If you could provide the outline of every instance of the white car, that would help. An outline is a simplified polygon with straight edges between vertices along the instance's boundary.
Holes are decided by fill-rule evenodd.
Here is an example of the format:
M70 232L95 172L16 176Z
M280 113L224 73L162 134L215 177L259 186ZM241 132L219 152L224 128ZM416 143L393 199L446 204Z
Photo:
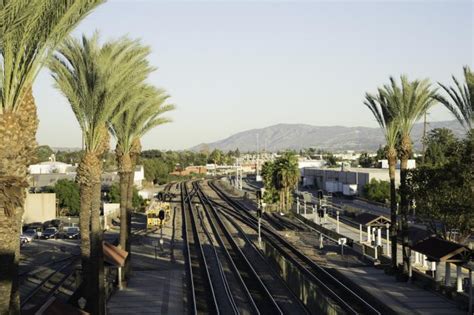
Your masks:
M26 236L22 235L20 235L20 245L22 245L26 244L30 242Z

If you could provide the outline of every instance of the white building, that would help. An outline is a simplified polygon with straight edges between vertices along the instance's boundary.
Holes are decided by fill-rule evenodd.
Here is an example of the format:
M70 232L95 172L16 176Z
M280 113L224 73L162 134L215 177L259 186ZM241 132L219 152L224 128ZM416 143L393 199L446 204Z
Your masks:
M382 159L384 160L378 160L378 161L380 164L382 169L388 169L389 167L388 160L386 159ZM409 169L413 169L416 168L416 160L412 159L409 159L407 164L407 168ZM400 169L400 160L398 160L396 165L396 169Z
M65 163L61 162L52 161L48 161L46 162L42 162L38 164L34 164L29 166L28 170L30 174L67 174L75 172L76 167L70 164Z
M363 191L364 186L373 179L387 181L389 181L389 173L387 169L368 168L344 168L344 170L335 169L317 168L310 167L302 169L301 174L303 186L308 186L312 185L331 193L335 193L339 192L348 195L361 195ZM395 184L399 186L400 180L400 171L396 170Z
M134 183L137 188L140 189L142 186L142 184L145 179L144 169L143 165L137 165L135 169L134 179Z

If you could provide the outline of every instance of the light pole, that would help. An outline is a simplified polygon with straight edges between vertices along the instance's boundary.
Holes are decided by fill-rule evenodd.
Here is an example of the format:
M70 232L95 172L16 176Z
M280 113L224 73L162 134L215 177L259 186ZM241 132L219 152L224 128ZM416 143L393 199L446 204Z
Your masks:
M337 223L336 227L336 231L339 235L340 230L339 229L339 210L337 210L336 213L336 219Z
M263 212L264 214L266 203L262 202L262 206L260 211L260 208L257 213L258 215L258 242L260 250L262 248L261 235L261 219Z

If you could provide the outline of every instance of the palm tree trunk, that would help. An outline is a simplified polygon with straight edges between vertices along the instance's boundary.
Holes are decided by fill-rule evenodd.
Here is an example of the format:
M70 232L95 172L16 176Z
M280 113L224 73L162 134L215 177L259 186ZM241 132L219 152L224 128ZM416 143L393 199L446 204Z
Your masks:
M133 196L134 180L135 168L137 159L137 155L132 155L131 159L132 171L128 173L127 190L126 197L127 195L126 208L127 231L126 236L125 249L129 254L126 261L125 272L125 276L127 280L130 277L131 269L131 241L130 239L132 223L131 225L131 219L133 208Z
M408 227L408 219L409 205L407 183L408 168L407 166L409 157L411 154L411 141L409 136L404 136L401 141L400 158L400 194L401 224L402 247L403 259L403 273L408 274L410 269L411 249L409 248Z
M83 269L83 275L82 279L84 283L83 287L85 290L83 294L87 301L86 308L93 314L103 314L105 309L105 298L103 266L102 233L102 229L100 223L101 171L102 167L101 162L97 154L92 152L86 152L82 159L77 171L77 180L81 188L81 207L80 211L81 245L81 250Z
M83 286L81 287L84 288L83 294L86 300L89 300L88 281L91 277L90 270L91 257L90 256L91 252L90 245L90 228L91 206L91 201L92 197L91 194L92 190L90 186L85 183L81 183L80 188L80 222L79 220L81 243L80 247L81 251L82 277Z
M397 268L397 208L396 191L395 178L396 156L395 148L390 150L387 155L389 166L390 190L390 199L391 217L390 231L391 249L392 267L395 271Z
M104 272L103 249L103 229L100 220L101 190L100 176L99 181L94 183L92 194L91 211L91 282L90 291L92 297L90 305L92 314L99 315L105 314L105 277Z
M20 249L19 239L24 203L26 197L25 190L28 186L27 177L27 167L35 156L36 142L36 134L38 123L35 104L31 88L29 88L21 102L17 112L13 113L7 112L0 114L0 271L0 314L20 314L20 308L18 281L18 269Z
M128 195L128 190L129 172L119 172L120 180L120 246L122 249L126 249L126 244L128 237L128 222L127 217L128 213L127 209Z

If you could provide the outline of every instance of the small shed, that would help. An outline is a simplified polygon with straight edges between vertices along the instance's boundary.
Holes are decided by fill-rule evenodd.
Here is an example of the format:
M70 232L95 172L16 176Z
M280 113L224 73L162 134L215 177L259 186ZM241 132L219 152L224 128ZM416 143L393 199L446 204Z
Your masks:
M390 219L386 217L381 215L377 215L370 213L365 212L356 216L354 220L363 226L368 227L374 227L381 228L386 227L387 224L390 224Z

